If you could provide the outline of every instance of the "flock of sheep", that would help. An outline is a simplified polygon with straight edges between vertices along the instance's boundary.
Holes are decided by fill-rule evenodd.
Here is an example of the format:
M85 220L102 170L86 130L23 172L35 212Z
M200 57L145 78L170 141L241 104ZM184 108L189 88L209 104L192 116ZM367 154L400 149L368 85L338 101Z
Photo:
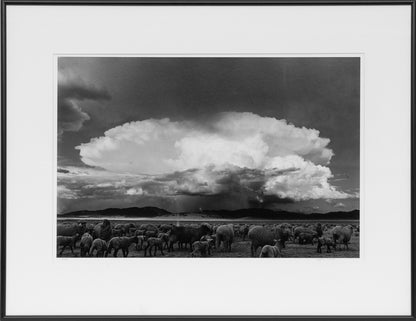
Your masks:
M237 239L241 241L250 240L251 257L283 257L287 241L302 245L311 244L316 246L316 253L322 253L322 246L328 253L342 246L346 250L353 234L358 235L359 227L351 225L344 226L329 224L315 224L293 225L288 223L263 225L233 224L220 224L212 225L207 223L197 224L189 224L178 226L171 224L145 224L137 225L133 223L113 224L107 220L94 224L84 222L70 223L59 223L57 227L57 253L60 257L67 248L75 256L79 255L73 251L79 246L79 253L81 257L91 256L102 257L112 256L116 257L120 251L124 257L128 257L130 250L143 251L143 256L150 256L165 255L164 251L172 252L176 250L183 251L188 250L192 257L205 257L213 255L213 251L222 252L233 252L233 244Z

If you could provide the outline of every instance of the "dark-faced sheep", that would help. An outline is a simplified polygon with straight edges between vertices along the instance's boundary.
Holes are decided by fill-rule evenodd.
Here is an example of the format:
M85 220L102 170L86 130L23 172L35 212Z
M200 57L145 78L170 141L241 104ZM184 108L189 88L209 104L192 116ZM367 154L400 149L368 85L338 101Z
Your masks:
M105 219L102 223L99 223L95 225L93 235L94 238L100 238L106 241L109 241L112 237L112 229L111 224L109 221Z
M353 233L353 227L350 225L348 225L343 227L341 226L336 226L332 231L332 235L334 243L334 250L336 247L337 242L340 244L344 244L344 248L348 249L348 244L350 240Z
M99 238L95 239L94 239L91 247L89 255L92 256L93 256L95 249L96 251L96 257L100 257L107 256L107 242Z
M81 238L80 245L80 247L81 257L85 257L89 252L92 245L93 239L93 237L88 233L84 233Z
M318 223L315 228L315 230L317 234L317 236L318 238L323 236L323 229L321 223Z
M114 248L113 256L116 257L119 250L121 249L124 257L127 257L129 253L129 249L130 245L135 244L137 244L137 236L127 237L123 236L125 237L113 237L108 243L108 249L107 253L111 253L111 252Z
M275 243L272 247L272 245L264 245L261 250L259 258L272 258L281 257L281 243L278 241L280 240L275 240L274 239Z
M222 243L224 251L231 252L231 244L233 243L234 237L234 230L233 225L230 224L226 225L221 225L217 228L216 233L216 249L219 250L220 248L221 243Z
M241 238L242 236L242 238L244 242L246 237L247 237L249 229L249 226L245 224L241 226L240 225L239 234Z
M61 256L65 248L68 247L70 248L72 254L75 256L75 254L73 250L75 248L75 244L76 242L79 238L79 234L78 233L72 236L58 236L57 239L57 248L58 250L60 246L62 246L61 250L59 254Z

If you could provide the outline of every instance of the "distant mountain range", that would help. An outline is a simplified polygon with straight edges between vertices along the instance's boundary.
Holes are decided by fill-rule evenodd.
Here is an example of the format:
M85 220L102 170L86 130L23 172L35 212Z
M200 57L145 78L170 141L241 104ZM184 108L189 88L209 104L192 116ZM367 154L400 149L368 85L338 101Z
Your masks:
M238 219L245 218L250 219L303 220L359 220L359 210L354 210L347 212L337 211L339 212L317 213L308 214L284 211L276 211L267 209L253 208L247 208L249 209L229 210L207 210L191 214L207 218L228 219ZM158 217L162 218L168 216L186 216L192 213L174 213L155 207L144 207L140 208L136 207L132 207L128 208L110 208L101 210L89 211L85 210L65 213L59 215L60 218L71 217L87 217L96 218L115 217L138 218L153 218Z

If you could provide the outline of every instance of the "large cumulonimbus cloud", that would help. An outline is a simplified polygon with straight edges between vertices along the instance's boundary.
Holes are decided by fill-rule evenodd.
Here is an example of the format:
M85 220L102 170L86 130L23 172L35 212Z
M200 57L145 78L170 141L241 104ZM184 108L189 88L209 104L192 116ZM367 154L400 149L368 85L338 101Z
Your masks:
M174 122L168 119L150 119L128 123L111 129L105 132L104 136L93 139L76 147L80 152L81 159L87 165L103 168L109 171L129 175L144 175L147 179L136 180L134 184L129 186L127 195L214 195L240 193L258 199L260 203L263 197L274 197L278 200L296 201L314 199L339 199L353 197L330 185L328 180L333 176L328 166L334 153L328 146L330 139L322 138L318 130L298 127L276 118L264 117L251 113L228 112L219 114L203 122L187 121Z

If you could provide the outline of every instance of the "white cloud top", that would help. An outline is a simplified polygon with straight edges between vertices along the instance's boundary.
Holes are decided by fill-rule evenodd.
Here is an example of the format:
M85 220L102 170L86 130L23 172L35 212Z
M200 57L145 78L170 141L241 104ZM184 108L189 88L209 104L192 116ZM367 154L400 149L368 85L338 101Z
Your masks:
M81 158L84 163L91 166L98 166L112 171L148 174L163 174L195 168L200 168L212 165L217 166L225 166L229 165L253 169L264 169L279 168L284 157L296 155L315 164L328 164L333 154L332 150L327 147L329 139L319 137L319 131L313 129L299 128L282 120L266 117L262 117L252 113L239 113L234 112L221 114L202 125L195 122L174 122L167 119L151 119L128 123L108 130L102 137L94 138L89 142L76 147L80 152Z

